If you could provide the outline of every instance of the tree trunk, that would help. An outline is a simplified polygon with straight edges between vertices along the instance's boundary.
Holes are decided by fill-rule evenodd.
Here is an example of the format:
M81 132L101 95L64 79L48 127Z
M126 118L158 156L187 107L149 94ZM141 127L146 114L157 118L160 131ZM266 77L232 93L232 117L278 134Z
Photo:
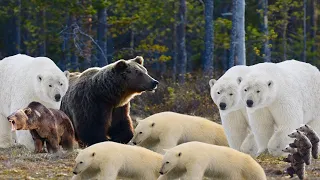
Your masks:
M173 82L176 82L176 76L177 72L176 68L177 60L177 18L178 20L177 15L177 13L175 13L174 17L175 19L172 25L173 30L172 39L172 47L173 51L172 58L172 76ZM176 2L173 2L173 8L175 11L176 7Z
M303 21L303 56L302 61L305 62L306 62L306 58L307 54L306 55L307 47L307 43L306 45L307 41L306 28L307 24L306 26L306 17L307 9L306 11L307 5L307 0L304 0L303 7L304 12Z
M40 15L39 19L40 17L40 22L38 23L42 24L39 26L41 27L40 34L40 45L39 52L40 50L39 55L42 56L46 56L46 13L45 9L42 9L39 14Z
M246 55L245 46L245 0L233 0L232 7L232 27L230 49L229 68L233 67L235 64L238 65L245 65L246 63L246 58L245 53Z
M15 53L17 54L21 52L21 16L20 18L21 14L21 0L19 0L17 1L18 11L16 15L16 42Z
M101 67L102 67L108 64L106 56L107 52L106 51L106 43L107 39L106 37L106 33L107 25L106 27L107 17L106 8L104 7L99 9L98 10L98 14L97 12L98 20L97 35L97 39L99 47L97 49L97 56L98 66Z
M271 53L269 45L269 39L268 22L268 0L263 0L263 30L265 38L264 47L264 62L271 62Z
M237 19L238 14L237 7L238 0L233 0L232 3L232 25L231 34L230 51L230 55L228 65L228 69L234 66L235 59L236 55L237 41L237 30L238 26Z
M238 0L237 7L237 12L238 10L237 16L238 21L237 19L238 26L237 31L238 36L237 40L238 48L236 48L237 59L236 64L239 65L245 65L246 63L246 57L245 38L245 0Z
M78 49L74 49L72 52L71 56L70 61L71 68L69 68L75 71L78 69L78 64L79 66L78 60L78 56L77 58L76 51ZM78 22L77 21L76 15L73 14L71 17L70 23L71 25Z
M178 79L180 83L184 83L185 79L186 68L187 62L186 43L185 35L186 27L186 0L180 0L179 11L178 16L177 35L177 51L178 53L177 58L177 62L178 68L177 68L179 76Z
M313 60L315 60L315 57L314 52L316 51L316 47L315 43L317 32L316 34L317 30L318 13L317 6L317 1L319 0L312 0L312 4L311 6L312 10L311 23L311 39L314 41L311 48L311 52L313 55L312 61Z
M203 71L204 75L209 76L211 79L213 75L213 68L214 70L213 63L213 53L214 47L213 38L214 33L213 20L213 13L214 5L213 0L206 0L204 1L205 5L204 9L205 11L205 40L204 45L205 43L205 48L203 62Z

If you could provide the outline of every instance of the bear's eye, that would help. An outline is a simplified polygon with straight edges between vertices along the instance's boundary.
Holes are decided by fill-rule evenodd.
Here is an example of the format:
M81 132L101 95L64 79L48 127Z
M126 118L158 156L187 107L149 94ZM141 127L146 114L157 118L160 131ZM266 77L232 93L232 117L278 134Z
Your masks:
M52 87L52 85L49 85L49 87Z
M142 134L142 132L139 132L139 134Z
M63 83L60 83L60 86L63 86Z
M80 164L84 163L82 162L81 160Z
M168 160L166 163L167 164L169 164Z
M220 92L217 92L217 94L220 94Z
M231 93L228 95L233 96L233 93Z
M260 93L259 89L258 91L257 89L257 93Z
M142 76L144 74L140 72L139 71L138 76Z
M245 92L247 92L247 89L244 89Z

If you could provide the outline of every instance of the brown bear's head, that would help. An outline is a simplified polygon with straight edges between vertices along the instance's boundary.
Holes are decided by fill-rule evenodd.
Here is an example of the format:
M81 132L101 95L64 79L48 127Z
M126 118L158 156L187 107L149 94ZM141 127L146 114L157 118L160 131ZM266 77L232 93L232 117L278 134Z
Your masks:
M35 129L34 124L32 123L35 119L36 118L40 116L40 114L38 111L34 111L30 108L28 107L26 108L20 109L16 111L9 116L7 118L10 123L11 123L12 131L19 130L28 130Z
M115 62L114 69L119 79L119 82L122 82L121 86L124 88L125 93L124 97L127 97L123 99L121 104L125 104L134 96L140 94L145 91L154 91L159 83L158 81L153 78L148 74L147 70L143 65L144 60L142 56L137 56L136 58L128 60L119 60Z

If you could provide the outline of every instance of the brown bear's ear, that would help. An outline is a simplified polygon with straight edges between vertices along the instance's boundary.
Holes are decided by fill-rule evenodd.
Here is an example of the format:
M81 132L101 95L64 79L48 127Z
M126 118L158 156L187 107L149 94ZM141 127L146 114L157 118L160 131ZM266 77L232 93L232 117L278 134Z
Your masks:
M24 108L24 113L27 115L31 115L32 110L30 109L32 108L26 108L25 110Z
M144 62L144 60L142 56L139 56L135 57L134 61L139 64L143 66Z
M93 152L92 155L93 158L95 156L95 152Z
M116 63L115 68L117 71L122 71L126 69L128 65L127 64L125 60L120 60Z

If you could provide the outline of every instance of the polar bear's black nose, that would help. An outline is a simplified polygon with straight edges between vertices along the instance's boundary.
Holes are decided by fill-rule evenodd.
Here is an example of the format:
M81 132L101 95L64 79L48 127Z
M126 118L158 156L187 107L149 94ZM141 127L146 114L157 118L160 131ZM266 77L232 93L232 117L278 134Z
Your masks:
M226 103L223 103L223 102L219 104L219 106L221 110L225 110L226 106Z
M60 94L56 94L54 97L57 102L60 101L61 97L61 95Z
M162 171L158 172L162 175L163 175L163 172Z
M136 142L131 142L135 145L136 145Z
M74 171L73 170L73 174L77 175L76 174L78 173Z
M253 105L253 101L251 100L247 100L246 102L248 107L252 107Z

